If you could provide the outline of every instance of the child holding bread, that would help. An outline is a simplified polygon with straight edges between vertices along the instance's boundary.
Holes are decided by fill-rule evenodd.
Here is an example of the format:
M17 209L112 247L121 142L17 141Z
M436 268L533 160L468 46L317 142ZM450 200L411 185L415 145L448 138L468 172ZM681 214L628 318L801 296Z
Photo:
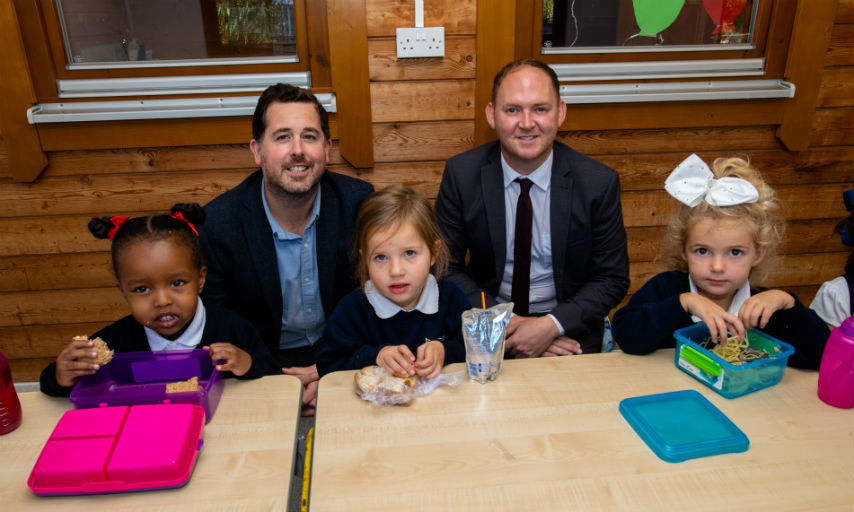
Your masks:
M817 369L830 331L822 320L794 295L782 290L754 287L751 282L760 280L767 275L772 256L781 240L784 226L775 192L762 178L758 170L741 158L716 159L711 169L696 155L691 155L676 168L666 180L665 189L683 204L670 222L664 255L672 269L654 276L633 295L626 306L616 312L613 323L613 337L625 353L646 354L658 349L675 346L674 331L701 321L707 324L713 343L725 343L730 335L743 340L748 329L757 328L794 346L796 352L787 360L790 366Z
M440 373L445 363L465 361L465 350L462 339L461 314L470 307L467 297L454 283L440 278L447 268L449 257L447 248L438 230L433 211L427 199L405 186L393 185L375 193L363 204L356 221L358 264L361 287L343 298L332 313L317 347L317 366L320 376L338 370L357 369L372 365L380 366L393 375L432 378Z
M198 296L204 285L206 273L196 227L204 222L204 211L197 203L175 205L169 213L134 218L116 217L92 218L88 226L94 237L111 239L113 269L119 288L132 313L95 333L93 341L86 336L75 337L43 371L40 378L41 391L51 396L68 396L79 377L97 372L102 364L108 364L110 350L118 352L181 350L209 347L210 356L219 371L241 378L255 378L268 374L276 374L268 349L253 326L239 316L217 306L204 304Z

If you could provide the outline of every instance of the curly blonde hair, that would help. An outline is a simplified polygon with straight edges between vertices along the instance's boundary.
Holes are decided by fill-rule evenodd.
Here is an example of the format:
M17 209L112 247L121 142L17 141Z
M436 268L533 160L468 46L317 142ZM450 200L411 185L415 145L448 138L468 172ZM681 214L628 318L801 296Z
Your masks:
M403 185L395 184L376 192L367 199L360 209L356 221L356 254L358 258L358 277L362 286L369 280L368 270L369 254L368 242L371 236L379 231L401 226L405 222L410 222L431 251L431 257L436 259L431 271L438 280L447 270L450 259L449 251L439 231L434 212L428 200L416 191Z
M756 202L729 206L714 206L704 201L693 208L683 204L669 223L662 245L662 251L658 259L666 264L669 269L688 272L687 264L682 254L690 229L699 221L709 219L721 221L737 220L747 225L753 233L753 240L757 247L764 246L766 251L763 260L752 268L749 279L753 282L760 283L766 279L775 266L777 259L777 250L784 234L785 223L780 214L780 203L773 189L764 181L759 170L752 166L745 157L716 158L711 168L715 178L732 177L744 179L754 185L760 196Z

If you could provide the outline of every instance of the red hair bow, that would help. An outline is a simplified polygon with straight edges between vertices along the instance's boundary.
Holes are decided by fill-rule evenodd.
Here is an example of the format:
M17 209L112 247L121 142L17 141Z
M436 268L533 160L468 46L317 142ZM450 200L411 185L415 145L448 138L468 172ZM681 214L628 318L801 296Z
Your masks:
M192 230L196 235L198 238L199 234L196 228L190 221L185 218L181 212L175 212L170 216L176 219L180 220L186 223Z
M112 241L118 229L130 218L126 216L114 216L109 219L113 227L108 231L107 238Z

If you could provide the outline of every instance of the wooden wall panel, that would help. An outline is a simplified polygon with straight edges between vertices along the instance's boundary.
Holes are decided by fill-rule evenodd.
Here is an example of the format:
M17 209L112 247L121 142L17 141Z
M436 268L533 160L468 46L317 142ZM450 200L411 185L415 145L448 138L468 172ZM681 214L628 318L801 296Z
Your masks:
M116 281L112 271L112 265L110 253L106 251L65 254L54 254L19 256L9 256L0 258L0 292L36 290L55 290L58 283L62 283L63 289L73 289L95 287L107 287L115 285Z
M854 23L854 0L838 0L837 9L835 17L835 24L850 24Z
M854 24L848 24L842 25L838 24L834 26L831 35L831 44L827 52L825 59L825 66L835 66L854 65Z
M476 17L475 0L431 0L424 3L424 27L444 26L446 35L475 34L475 23ZM415 0L366 0L368 31L368 38L387 36L395 36L397 27L415 27Z
M813 125L812 136L810 142L810 146L848 146L854 143L854 108L824 108L816 110L813 120Z
M847 107L854 106L854 65L850 66L826 67L822 75L821 87L819 92L818 103L818 107Z
M109 322L128 314L127 306L116 286L108 288L90 288L71 291L59 290L0 293L0 327L7 327L29 325L50 325L85 322Z
M454 155L474 147L471 135L474 124L472 121L442 121L440 122L403 123L375 123L374 130L375 158L377 162L393 162L429 160L444 160Z
M590 156L617 155L631 155L635 153L658 153L673 152L688 153L706 151L747 151L761 149L777 149L781 147L775 137L773 128L768 126L748 126L742 127L708 128L669 128L630 130L595 130L560 132L557 139ZM572 115L569 109L567 115Z
M240 182L247 174L244 170L232 171L181 173L136 173L128 175L108 175L42 179L36 184L13 185L0 190L0 217L77 214L91 212L94 206L105 215L121 214L125 211L167 210L177 202L196 202L204 204L211 198L228 190Z
M372 113L374 122L379 123L387 122L432 121L470 119L474 119L474 80L431 80L429 81L395 82L372 82L371 89Z

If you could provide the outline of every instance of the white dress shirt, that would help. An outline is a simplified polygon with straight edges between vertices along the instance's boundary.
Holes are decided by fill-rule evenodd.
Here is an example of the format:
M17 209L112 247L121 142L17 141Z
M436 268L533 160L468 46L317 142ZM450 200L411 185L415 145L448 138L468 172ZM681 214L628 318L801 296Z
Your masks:
M381 294L369 279L364 286L364 291L367 299L370 304L379 318L384 319L391 318L399 312L405 310ZM425 314L434 314L438 312L439 306L439 291L437 282L435 278L432 274L428 274L428 278L422 291L418 302L412 310L417 310Z
M734 295L727 313L737 316L740 309L743 304L751 295L749 281L745 281L742 286L738 289ZM698 293L698 290L689 273L689 284L691 293ZM698 316L692 315L692 321L697 323L702 321Z
M194 317L182 335L177 339L173 341L167 339L161 336L155 331L147 327L143 326L151 351L180 350L189 350L194 349L200 344L204 330L206 315L204 306L200 298L197 298L197 308Z

